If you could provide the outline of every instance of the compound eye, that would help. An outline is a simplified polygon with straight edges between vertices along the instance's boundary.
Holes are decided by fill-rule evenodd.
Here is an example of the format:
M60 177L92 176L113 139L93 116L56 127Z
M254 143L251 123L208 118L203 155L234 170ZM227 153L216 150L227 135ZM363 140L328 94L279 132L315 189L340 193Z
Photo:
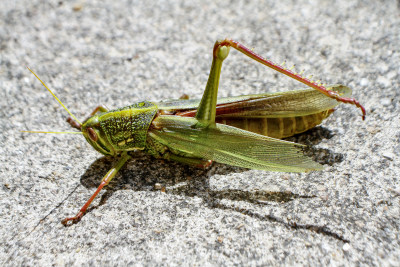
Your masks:
M97 133L92 129L94 128L89 128L91 127L87 128L88 135L91 140L95 142L99 139L98 138Z

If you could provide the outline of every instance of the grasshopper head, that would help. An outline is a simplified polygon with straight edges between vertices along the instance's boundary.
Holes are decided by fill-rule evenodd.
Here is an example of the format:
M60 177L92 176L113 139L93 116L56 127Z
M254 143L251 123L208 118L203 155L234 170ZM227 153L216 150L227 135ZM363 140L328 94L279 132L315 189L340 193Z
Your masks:
M94 115L82 124L81 129L82 133L90 145L99 152L105 155L111 156L115 156L117 154L110 143L109 142L106 136L106 135L100 125L98 115Z

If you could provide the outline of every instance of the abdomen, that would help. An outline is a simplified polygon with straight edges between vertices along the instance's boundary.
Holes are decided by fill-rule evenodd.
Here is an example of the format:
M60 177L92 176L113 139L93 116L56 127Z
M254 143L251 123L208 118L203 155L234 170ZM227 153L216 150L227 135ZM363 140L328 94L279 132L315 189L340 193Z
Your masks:
M280 139L292 136L306 131L318 125L334 111L334 109L330 109L318 113L302 116L291 117L271 118L258 118L234 117L216 118L216 122L219 123L224 124L263 135L271 137Z

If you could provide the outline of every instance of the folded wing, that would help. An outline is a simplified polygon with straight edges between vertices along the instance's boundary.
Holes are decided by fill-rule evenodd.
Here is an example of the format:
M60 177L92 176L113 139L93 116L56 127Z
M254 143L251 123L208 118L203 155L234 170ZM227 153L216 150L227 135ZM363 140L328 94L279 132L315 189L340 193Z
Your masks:
M204 128L196 128L197 120L193 118L189 118L174 116L160 116L155 119L154 123L156 127L150 130L149 135L161 143L170 148L171 151L176 151L184 154L189 157L206 159L215 161L221 163L247 168L271 171L288 172L302 172L314 170L321 170L322 166L303 154L302 150L304 146L294 143L268 137L250 132L226 125L218 124L214 127Z

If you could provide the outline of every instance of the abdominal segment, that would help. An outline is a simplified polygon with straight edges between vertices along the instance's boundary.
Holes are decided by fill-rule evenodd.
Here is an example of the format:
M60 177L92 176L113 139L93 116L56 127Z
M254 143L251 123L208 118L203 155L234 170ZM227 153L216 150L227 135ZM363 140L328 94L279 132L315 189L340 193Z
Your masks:
M292 136L306 131L318 125L334 111L333 109L329 109L318 113L302 116L291 117L273 118L258 117L254 118L250 117L216 117L216 122L219 123L228 125L259 134L271 137L280 139Z

